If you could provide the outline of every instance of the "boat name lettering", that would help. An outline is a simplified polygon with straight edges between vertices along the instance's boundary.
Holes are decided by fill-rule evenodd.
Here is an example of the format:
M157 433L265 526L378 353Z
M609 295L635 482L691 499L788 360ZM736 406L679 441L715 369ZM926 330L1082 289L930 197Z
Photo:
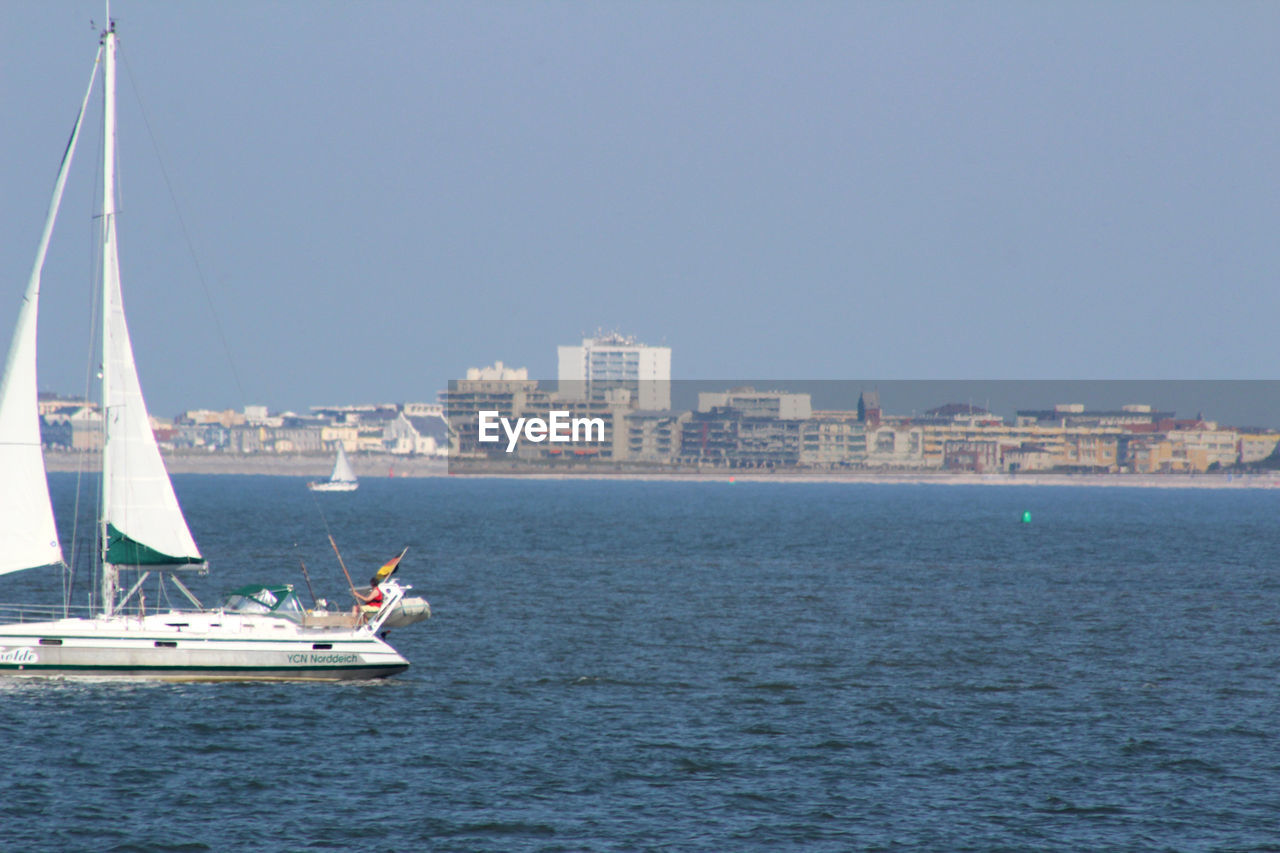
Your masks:
M13 664L29 664L36 663L38 659L38 655L33 649L25 647L12 648L12 649L0 646L0 663Z
M343 654L337 653L319 654L313 653L295 653L287 656L289 664L347 664L359 662L359 655L352 653Z
M506 452L513 452L521 435L529 442L538 443L548 441L552 443L585 442L602 442L605 436L605 426L603 418L571 418L569 410L557 410L548 412L548 419L537 417L518 417L513 425L507 417L501 417L498 410L479 410L478 415L478 441L482 443L497 443L501 441L499 426L507 436Z

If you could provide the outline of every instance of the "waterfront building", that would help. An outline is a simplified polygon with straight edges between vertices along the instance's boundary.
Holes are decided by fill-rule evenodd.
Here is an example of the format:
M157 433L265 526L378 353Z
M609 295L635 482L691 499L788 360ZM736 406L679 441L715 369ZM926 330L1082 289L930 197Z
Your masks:
M253 454L266 452L270 449L267 437L269 428L260 424L247 425L230 429L228 449L233 453L248 454Z
M103 418L101 412L95 407L81 407L69 417L72 437L72 449L86 451L96 451L101 449L103 445Z
M982 441L964 440L945 441L943 453L943 469L951 471L962 471L978 473L987 473L1001 470L1001 445L993 440Z
M55 392L38 392L38 414L42 417L63 412L73 412L83 408L97 410L97 404L92 401L77 397L64 397Z
M670 347L650 346L640 342L633 337L612 333L583 339L581 346L558 346L558 377L562 395L579 397L589 393L592 387L630 387L637 393L636 404L639 409L659 410L670 409L671 353Z
M416 455L435 456L448 450L448 423L440 415L428 416L411 416L402 411L397 417L388 421L383 432L383 451L399 455Z
M440 394L444 412L449 425L449 452L458 457L483 457L503 452L503 448L479 442L478 412L483 411L496 411L498 417L513 421L531 409L549 410L550 394L539 388L538 382L527 377L491 379L479 378L484 368L472 368L467 371L468 379L450 381L448 389Z
M439 395L448 426L449 453L456 459L483 458L494 460L551 463L604 460L624 461L630 457L627 418L635 412L650 383L615 381L560 381L558 390L545 389L538 381L529 379L526 368L511 369L498 362L491 367L467 369L466 379L450 381L450 388ZM530 441L521 436L510 453L505 433L497 442L479 442L479 412L495 412L494 417L516 425L520 418L550 420L553 411L569 422L599 420L604 431L593 428L573 442ZM642 453L646 443L643 423L637 422ZM669 445L654 434L652 447Z
M1166 438L1176 446L1181 445L1184 450L1192 470L1201 471L1207 470L1211 467L1229 467L1239 462L1239 437L1234 430L1216 429L1217 425L1211 422L1205 422L1204 428L1171 430L1166 433Z
M985 469L1016 470L1043 470L1049 468L1084 470L1114 470L1119 465L1128 430L1120 426L1064 426L1059 422L1021 417L1014 425L1005 424L1000 418L983 413L952 410L946 417L926 415L927 421L919 425L922 435L922 466L930 468L953 468L966 464L965 459L980 462ZM975 443L990 443L996 450L994 461L977 448ZM960 456L948 462L948 447Z
M554 393L544 398L541 404L527 408L519 414L527 418L537 418L550 423L551 412L560 412L566 423L575 422L597 424L579 433L577 440L567 443L554 442L547 440L533 442L521 437L515 451L516 457L525 460L546 461L559 463L581 461L627 461L629 457L629 442L628 419L634 410L630 393L625 389L597 389L584 399L566 398ZM506 442L504 438L502 442L504 456Z
M357 452L359 445L359 430L354 424L331 424L322 425L320 437L322 445L326 450L336 451L337 445L341 444L344 450L349 453Z
M529 379L527 367L513 368L506 367L502 361L496 361L492 366L468 368L466 372L466 381L500 381L525 380Z
M273 450L277 453L319 453L326 449L321 439L322 425L313 419L286 416L281 427L273 430Z
M1120 409L1090 410L1080 403L1061 403L1049 410L1017 410L1016 423L1021 426L1031 425L1069 427L1109 427L1127 429L1135 426L1152 425L1173 418L1172 412L1154 410L1149 404L1125 404Z
M802 427L802 443L799 463L804 466L831 469L860 466L866 463L866 429L857 412L845 411L813 411Z
M230 446L233 427L229 427L216 420L204 422L176 422L169 431L163 432L152 427L158 441L164 441L169 447L185 449L200 449L210 451L226 450Z
M101 449L103 424L101 415L97 407L92 405L71 404L48 410L40 417L41 440L44 446L87 451Z
M796 466L800 458L802 421L765 418L745 418L734 409L716 408L709 412L695 412L682 428L681 449L682 460L688 464L743 468L771 468Z
M1243 465L1258 462L1271 456L1280 444L1280 433L1267 431L1247 432L1241 431L1239 435L1239 460Z
M368 453L379 453L384 451L384 443L388 425L401 415L398 406L380 405L369 411L359 413L354 424L357 430L357 452Z
M879 425L882 415L881 405L878 390L868 392L864 391L860 393L857 405L857 419L869 428Z
M1151 435L1136 439L1130 443L1130 466L1135 473L1186 473L1193 470L1185 452L1185 448L1178 447L1162 435Z
M346 424L356 424L376 421L380 426L389 418L393 418L401 409L400 405L392 403L375 404L335 405L310 406L311 417L319 418L331 423Z
M1061 451L1056 468L1088 472L1101 472L1117 470L1119 461L1118 450L1118 433L1104 430L1082 429L1068 429L1063 431L1061 442Z
M242 412L231 409L218 411L205 409L183 411L175 420L176 425L189 424L193 425L218 424L228 429L232 427L244 424L247 416Z
M1032 442L1024 442L1017 446L1003 447L1001 461L1002 468L1011 473L1039 471L1047 471L1053 469L1057 463L1057 456L1043 444Z
M401 410L406 416L413 417L444 417L444 408L442 404L436 403L415 402L402 404Z
M778 391L757 391L752 388L739 388L724 392L706 392L698 394L698 409L682 427L681 455L686 462L731 467L762 468L790 467L800 464L805 423L811 416L811 395Z
M979 407L966 403L948 403L925 412L922 417L913 417L913 423L932 425L1000 426L1005 422L1003 418Z
M699 392L698 397L698 412L707 414L715 409L732 409L744 418L767 418L789 420L806 420L812 415L811 394L791 393L780 391L757 391L753 388L744 387L722 392Z
M867 427L865 436L866 450L866 463L867 467L920 468L926 467L924 452L924 427L905 423L880 422L876 427ZM937 464L941 465L941 454Z
M667 465L674 463L681 454L684 425L692 418L692 413L687 411L659 410L636 410L625 414L626 439L626 461Z

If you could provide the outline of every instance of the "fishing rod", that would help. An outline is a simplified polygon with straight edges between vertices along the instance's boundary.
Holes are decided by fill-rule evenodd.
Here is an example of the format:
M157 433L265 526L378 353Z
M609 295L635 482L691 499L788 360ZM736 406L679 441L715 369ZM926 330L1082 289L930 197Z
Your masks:
M317 606L318 600L314 592L308 570L300 555L298 557L302 573L304 578L313 602L313 607ZM296 552L299 545L295 542L294 547Z
M347 580L353 596L359 599L354 586L353 582L334 539L330 532L328 539L338 559L340 565Z

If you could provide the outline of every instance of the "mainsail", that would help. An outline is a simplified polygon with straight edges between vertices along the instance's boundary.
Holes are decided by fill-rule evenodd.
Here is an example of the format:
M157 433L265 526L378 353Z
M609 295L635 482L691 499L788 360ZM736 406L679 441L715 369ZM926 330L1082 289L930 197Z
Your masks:
M3 377L0 381L0 470L4 475L0 486L0 574L63 562L48 487L42 452L38 404L37 353L37 323L39 294L44 263L101 54L100 49L83 101L62 159L36 256L15 327Z
M123 307L116 233L115 176L116 114L115 81L116 36L113 28L104 35L104 91L103 209L101 217L103 296L103 399L105 430L103 466L103 519L105 535L104 563L112 566L181 564L203 562L183 516L153 435L139 381Z
M333 482L344 482L353 483L358 481L349 463L342 443L338 443L338 453L330 480Z

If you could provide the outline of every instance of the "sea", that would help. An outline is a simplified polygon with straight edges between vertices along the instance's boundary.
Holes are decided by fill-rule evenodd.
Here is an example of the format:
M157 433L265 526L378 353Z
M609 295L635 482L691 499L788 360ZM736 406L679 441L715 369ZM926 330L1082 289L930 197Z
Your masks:
M301 478L188 475L173 480L211 571L187 583L206 603L247 582L292 583L304 596L351 604L331 536L357 584L407 545L399 577L431 600L434 618L389 635L413 667L389 680L338 684L4 681L0 692L0 850L118 851L331 850L402 851L1280 850L1280 490L809 483L365 478L355 494L311 494ZM92 478L51 474L55 503L62 516L94 517ZM0 601L19 600L40 587L59 592L68 575L53 568L0 577ZM70 578L72 603L88 603L91 584L87 568ZM166 603L149 585L149 607Z

